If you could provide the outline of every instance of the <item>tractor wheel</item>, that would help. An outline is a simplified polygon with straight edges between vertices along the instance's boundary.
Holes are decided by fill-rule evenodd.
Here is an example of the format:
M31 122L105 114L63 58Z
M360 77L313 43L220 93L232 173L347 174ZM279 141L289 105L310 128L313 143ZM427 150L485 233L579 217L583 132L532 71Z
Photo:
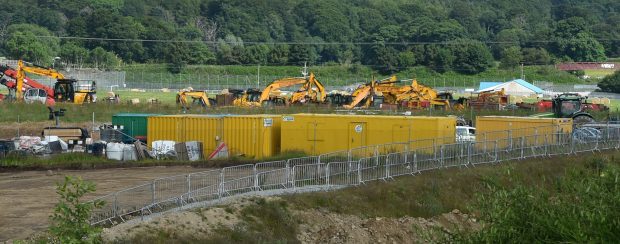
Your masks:
M574 127L579 127L585 124L595 122L595 121L592 117L585 115L580 115L573 117L573 121Z

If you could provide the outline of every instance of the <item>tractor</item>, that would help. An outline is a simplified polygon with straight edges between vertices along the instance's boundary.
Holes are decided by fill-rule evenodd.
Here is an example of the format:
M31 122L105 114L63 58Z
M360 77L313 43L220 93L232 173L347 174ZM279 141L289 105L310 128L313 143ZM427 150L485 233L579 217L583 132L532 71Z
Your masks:
M584 111L584 109L582 105L588 97L583 97L578 94L574 93L565 93L557 96L553 98L552 103L553 117L560 118L573 118L573 123L577 126L582 125L588 123L594 122L594 119L592 115Z

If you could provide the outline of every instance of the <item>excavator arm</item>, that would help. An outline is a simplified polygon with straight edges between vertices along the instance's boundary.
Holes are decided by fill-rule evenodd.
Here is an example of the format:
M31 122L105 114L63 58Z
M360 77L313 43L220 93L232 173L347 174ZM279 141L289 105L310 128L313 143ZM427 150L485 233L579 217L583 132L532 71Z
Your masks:
M325 91L325 88L321 82L317 80L314 74L310 72L310 76L306 80L304 84L301 89L293 93L290 100L290 103L301 103L306 97L310 97L311 100L321 103L325 101L327 95Z
M189 109L191 106L190 102L188 101L188 97L193 99L192 103L197 102L198 102L204 107L211 107L211 103L206 92L207 91L182 91L177 94L177 104L181 104L182 108Z
M270 99L271 94L274 92L278 92L282 88L288 87L296 85L304 84L307 82L305 78L287 78L283 79L277 80L273 82L262 91L260 98L258 102L261 103Z
M45 68L32 65L26 65L26 63L21 60L18 61L18 66L15 78L17 85L16 89L16 94L18 101L23 99L23 90L24 81L26 78L25 72L29 73L43 76L50 77L56 79L65 79L64 75L53 69L49 68ZM51 94L53 97L53 92Z
M371 104L372 100L372 96L376 93L381 92L381 93L385 92L386 93L395 88L394 83L398 83L396 76L391 76L391 77L378 81L374 80L368 83L361 86L352 93L352 95L354 98L352 102L347 105L342 105L346 109L352 109L359 105L366 98L366 103L361 107L368 108Z

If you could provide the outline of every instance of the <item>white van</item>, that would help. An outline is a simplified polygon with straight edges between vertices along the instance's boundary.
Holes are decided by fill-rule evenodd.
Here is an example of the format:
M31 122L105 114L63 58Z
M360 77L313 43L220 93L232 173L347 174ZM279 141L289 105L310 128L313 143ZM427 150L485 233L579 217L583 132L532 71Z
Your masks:
M475 142L476 138L475 131L476 133L476 128L467 126L456 126L456 138L457 142Z

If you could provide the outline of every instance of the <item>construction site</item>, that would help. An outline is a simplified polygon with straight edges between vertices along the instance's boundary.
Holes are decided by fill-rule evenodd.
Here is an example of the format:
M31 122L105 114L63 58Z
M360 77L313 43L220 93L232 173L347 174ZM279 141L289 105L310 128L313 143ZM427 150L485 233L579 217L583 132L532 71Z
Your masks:
M52 68L38 66L19 60L16 64L1 67L0 84L6 87L0 99L7 106L22 106L31 113L46 114L50 122L8 124L0 139L0 157L7 172L0 174L9 179L0 182L2 218L0 239L24 238L45 228L45 222L36 220L48 215L54 201L51 180L61 173L81 175L98 183L97 193L89 198L106 202L105 207L94 212L90 222L94 225L113 226L123 223L153 218L167 212L214 204L222 199L251 194L275 195L311 191L332 190L440 168L457 167L616 148L620 145L620 130L611 99L602 97L591 98L583 94L546 92L523 80L481 85L468 93L435 89L413 78L390 76L360 80L356 85L328 90L311 69L300 67L300 76L273 80L261 89L196 90L190 87L174 91L166 88L143 95L139 89L113 92L97 88L97 80L78 80ZM73 172L53 160L72 157L90 162L93 169ZM78 122L69 118L81 110L86 110L87 119ZM115 107L124 109L102 119L97 113L104 109L115 111ZM43 78L54 80L53 84L37 81ZM29 166L24 166L27 161L40 162ZM21 218L22 213L29 213L30 218ZM128 107L133 108L130 113L121 111ZM23 169L45 170L39 173ZM27 197L21 189L30 189ZM152 165L175 165L161 168ZM104 169L97 169L99 164L106 165ZM22 199L19 205L12 199Z

